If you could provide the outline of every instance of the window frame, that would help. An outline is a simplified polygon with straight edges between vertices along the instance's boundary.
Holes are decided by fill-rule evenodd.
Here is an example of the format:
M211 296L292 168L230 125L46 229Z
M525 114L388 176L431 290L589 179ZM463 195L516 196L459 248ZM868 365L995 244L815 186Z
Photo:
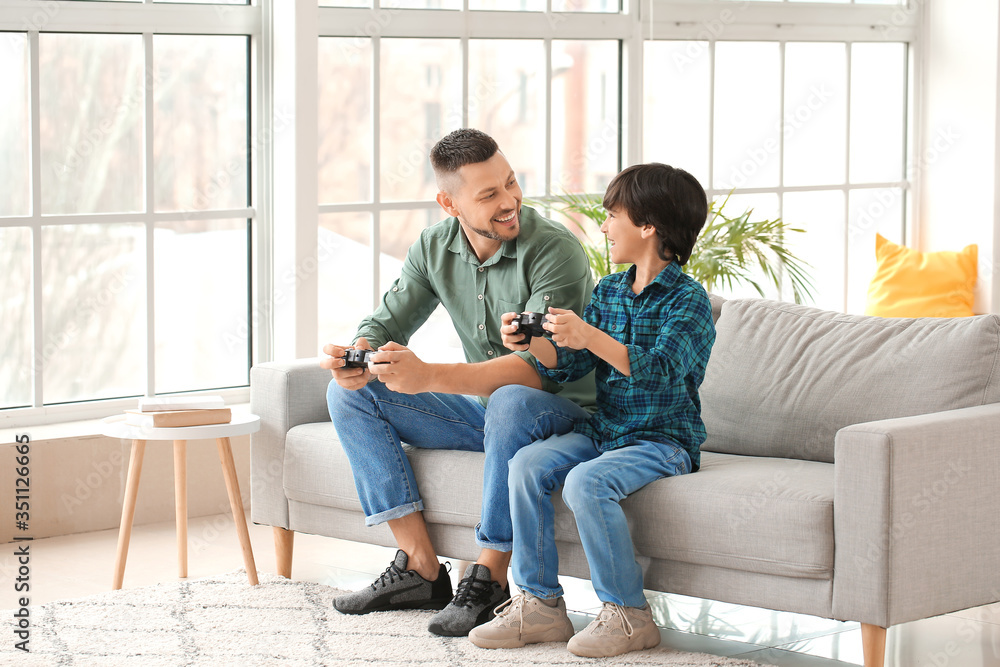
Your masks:
M32 315L31 406L0 409L0 427L27 426L107 416L135 406L135 397L96 399L62 403L44 403L43 389L44 349L41 248L43 227L59 225L138 223L145 227L146 354L144 395L155 395L154 229L158 223L197 220L246 219L248 226L248 336L247 385L196 390L220 394L230 403L246 402L249 397L249 368L263 344L250 316L256 309L254 305L260 252L257 229L266 222L266 210L260 206L266 175L259 165L259 138L264 131L260 73L263 63L261 6L257 5L215 5L154 3L150 0L125 3L80 2L40 3L29 0L5 0L0 3L0 32L25 34L27 39L30 146L30 214L0 218L0 227L29 228L32 238L31 283ZM153 62L153 35L234 36L247 38L248 114L247 163L248 203L246 207L200 211L156 212L155 207L153 133L154 98L147 90L143 100L142 153L144 179L142 210L133 213L43 214L41 194L40 82L39 45L41 33L103 34L141 35L145 68Z

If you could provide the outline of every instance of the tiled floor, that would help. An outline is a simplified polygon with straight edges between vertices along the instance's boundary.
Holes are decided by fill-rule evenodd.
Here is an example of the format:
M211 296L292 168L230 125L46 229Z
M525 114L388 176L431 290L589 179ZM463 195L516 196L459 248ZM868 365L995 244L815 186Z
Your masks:
M682 650L705 652L721 656L743 657L782 667L843 667L862 664L860 629L856 624L671 595L649 592L665 644ZM1000 667L1000 603L891 628L888 639L886 667ZM113 530L37 540L31 544L31 604L36 605L53 600L85 596L110 590L117 531ZM356 589L370 582L391 561L393 550L309 535L297 534L292 578L317 582L344 589ZM189 525L189 577L196 578L232 571L243 565L232 521L225 515L192 519ZM175 579L177 573L175 537L172 522L134 527L124 587L132 588ZM565 578L566 599L576 625L583 628L600 605L588 581ZM263 572L275 572L272 532L268 527L250 526L257 569ZM5 545L0 561L0 608L9 609L16 605L12 582L16 571L12 545ZM457 578L459 567L453 567L452 576Z

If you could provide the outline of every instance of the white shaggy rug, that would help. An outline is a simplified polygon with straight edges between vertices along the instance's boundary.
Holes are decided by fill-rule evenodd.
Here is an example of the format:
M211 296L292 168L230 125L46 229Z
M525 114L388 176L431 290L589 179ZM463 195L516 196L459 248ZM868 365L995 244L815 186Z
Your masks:
M243 570L198 580L172 582L139 589L113 591L81 599L49 603L31 608L30 654L14 649L9 630L0 648L0 664L39 665L172 667L182 665L240 666L259 665L303 666L348 665L473 667L499 664L514 666L559 665L666 665L678 667L757 667L757 663L660 648L608 659L585 659L570 654L563 644L545 644L510 650L485 650L474 646L465 638L443 638L430 634L426 628L432 611L385 612L359 616L345 616L332 609L331 600L342 592L320 584L288 580L262 573L258 587L249 587ZM3 610L3 618L12 619L12 610Z

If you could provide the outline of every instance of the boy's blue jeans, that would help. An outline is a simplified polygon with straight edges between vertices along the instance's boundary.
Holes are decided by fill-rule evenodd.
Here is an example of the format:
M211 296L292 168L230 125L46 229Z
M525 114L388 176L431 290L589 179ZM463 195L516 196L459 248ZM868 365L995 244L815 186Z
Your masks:
M643 573L635 558L626 518L619 504L621 500L656 479L691 472L689 453L677 445L644 441L602 453L591 438L575 433L550 437L519 450L509 464L509 488L516 549L512 561L514 583L523 590L549 600L564 593L558 581L558 556L556 546L552 493L562 485L562 498L573 513L590 568L592 582L601 602L612 602L622 606L641 607L647 604L643 592Z
M367 525L375 525L425 509L413 473L400 441L415 447L486 452L481 520L475 531L479 547L505 551L511 551L513 539L508 496L508 461L520 448L553 434L570 432L575 421L589 417L587 412L571 401L541 390L515 385L502 387L493 393L486 409L472 397L436 393L404 394L391 391L377 380L356 391L345 390L331 380L327 394L328 408L342 446L350 462ZM437 482L444 485L465 481L441 479Z

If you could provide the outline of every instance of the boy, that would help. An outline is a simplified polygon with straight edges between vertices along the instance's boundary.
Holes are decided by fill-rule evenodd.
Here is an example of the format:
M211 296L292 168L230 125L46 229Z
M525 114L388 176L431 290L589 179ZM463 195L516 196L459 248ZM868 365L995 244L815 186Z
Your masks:
M518 451L509 465L509 489L514 532L513 578L522 593L497 609L496 619L471 631L470 640L482 648L512 648L545 641L569 641L568 650L579 656L606 657L658 646L661 637L643 593L643 573L637 561L620 501L654 480L698 470L700 445L705 438L698 393L715 336L709 299L703 287L681 271L707 218L707 197L697 180L685 171L656 163L625 168L610 184L603 202L609 216L600 229L611 242L611 261L634 264L628 271L609 275L598 284L582 319L570 310L549 308L545 327L552 339L533 337L526 343L510 323L513 313L503 315L503 342L510 350L530 350L542 374L561 383L596 369L598 410L590 418L577 423L573 432L540 440ZM594 586L604 606L595 621L574 637L558 580L552 494L561 485L564 502L574 513Z

